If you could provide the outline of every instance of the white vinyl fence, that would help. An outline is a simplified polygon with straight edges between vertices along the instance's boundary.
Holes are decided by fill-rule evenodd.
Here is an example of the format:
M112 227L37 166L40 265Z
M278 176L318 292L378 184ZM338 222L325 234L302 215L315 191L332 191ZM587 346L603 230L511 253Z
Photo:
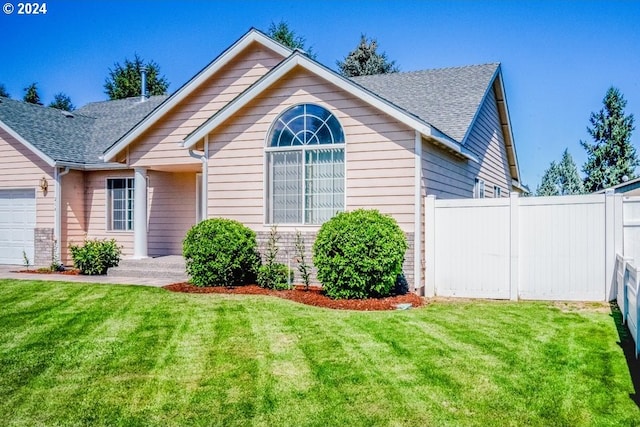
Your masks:
M640 272L636 269L632 263L633 259L617 255L616 260L616 274L617 296L617 302L623 317L623 323L626 323L633 338L635 345L635 353L636 359L640 351L640 344L638 340L640 333L640 325L639 321L640 309Z
M428 196L425 205L425 237L426 295L506 299L518 299L608 301L616 298L615 280L616 252L640 257L640 198L631 199L609 193L603 194L576 196L520 198L515 192L509 198L491 199L438 200L433 196ZM623 218L634 218L623 223Z

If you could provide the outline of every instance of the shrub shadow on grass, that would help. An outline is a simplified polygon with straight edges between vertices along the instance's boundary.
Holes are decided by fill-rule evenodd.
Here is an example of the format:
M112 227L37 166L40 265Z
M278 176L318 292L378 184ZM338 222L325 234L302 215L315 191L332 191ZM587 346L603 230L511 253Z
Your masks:
M640 409L640 362L635 355L635 344L628 328L623 322L623 315L617 303L614 301L610 303L611 316L615 323L619 339L618 345L622 348L625 356L635 393L628 395L636 404Z

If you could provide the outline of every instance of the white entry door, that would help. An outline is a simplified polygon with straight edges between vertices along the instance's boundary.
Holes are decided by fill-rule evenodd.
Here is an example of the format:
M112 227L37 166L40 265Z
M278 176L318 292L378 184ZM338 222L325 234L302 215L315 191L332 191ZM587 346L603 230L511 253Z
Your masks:
M23 252L26 254L30 262L34 263L34 230L36 223L36 214L35 189L12 189L10 190L0 190L0 264L15 264L19 265L24 264Z

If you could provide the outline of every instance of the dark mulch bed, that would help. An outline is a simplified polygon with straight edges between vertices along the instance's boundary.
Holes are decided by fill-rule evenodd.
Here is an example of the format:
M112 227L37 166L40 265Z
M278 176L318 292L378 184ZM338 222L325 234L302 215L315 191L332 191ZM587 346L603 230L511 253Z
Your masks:
M165 286L163 288L173 292L192 293L211 293L234 294L257 295L269 295L298 302L309 305L334 309L370 311L379 310L396 310L398 304L411 304L412 307L419 307L425 304L424 299L419 296L412 293L384 298L376 299L350 300L343 299L339 300L335 300L328 297L322 293L322 289L318 287L312 287L308 290L298 286L292 290L270 290L254 285L231 287L199 287L186 283L177 283Z
M80 275L80 271L77 269L69 269L58 271L54 271L47 269L36 269L32 270L21 270L17 271L18 273L39 274L46 274L67 275Z

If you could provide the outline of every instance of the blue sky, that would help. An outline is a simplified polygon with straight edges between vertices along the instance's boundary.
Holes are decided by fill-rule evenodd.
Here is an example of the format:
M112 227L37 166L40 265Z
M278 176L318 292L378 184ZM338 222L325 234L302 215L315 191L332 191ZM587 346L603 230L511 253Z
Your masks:
M320 62L331 67L355 47L361 34L376 38L380 47L404 71L495 62L502 62L511 121L524 183L534 190L550 161L559 159L566 146L580 168L587 158L578 141L590 139L586 129L590 113L599 110L607 88L612 85L620 89L628 101L626 112L634 114L638 128L631 139L640 153L640 1L355 1L162 1L72 1L50 0L45 15L33 16L0 13L0 32L2 39L0 81L14 98L21 98L27 85L37 81L43 102L50 103L54 94L61 91L69 95L76 106L106 98L103 87L109 68L136 53L145 59L156 61L171 84L170 92L178 88L251 27L267 30L271 22L286 21L296 33L305 37ZM1 0L13 4L16 9L19 1Z

